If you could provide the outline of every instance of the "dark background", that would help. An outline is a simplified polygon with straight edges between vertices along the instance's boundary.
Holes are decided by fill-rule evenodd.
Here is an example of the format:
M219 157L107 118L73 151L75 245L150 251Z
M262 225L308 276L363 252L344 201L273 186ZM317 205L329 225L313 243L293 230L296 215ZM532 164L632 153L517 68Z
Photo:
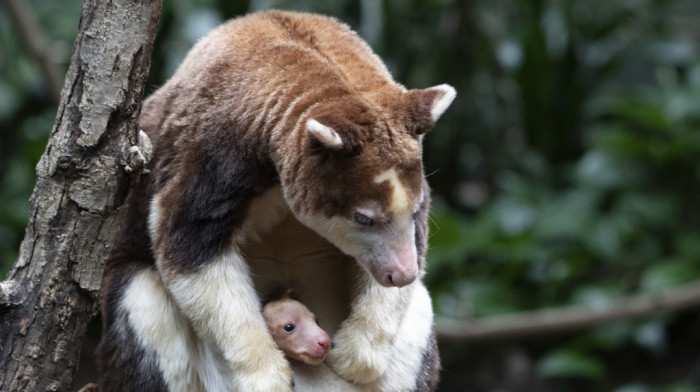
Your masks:
M477 0L245 1L165 1L147 91L152 92L170 76L193 43L221 21L249 11L273 8L313 11L335 16L355 29L385 61L396 80L413 89L448 83L458 89L457 99L425 140L425 164L434 193L428 274L425 280L433 295L435 311L442 318L462 320L568 305L603 307L631 295L670 289L700 277L700 7L698 0L554 1ZM700 311L689 311L603 325L589 330L485 341L441 344L444 370L440 391L556 391L675 392L700 390ZM28 199L34 183L34 168L44 148L56 114L56 105L49 95L37 62L27 51L8 13L0 6L0 275L4 276L16 258L28 215ZM50 43L48 51L55 64L65 73L80 13L80 1L27 1Z

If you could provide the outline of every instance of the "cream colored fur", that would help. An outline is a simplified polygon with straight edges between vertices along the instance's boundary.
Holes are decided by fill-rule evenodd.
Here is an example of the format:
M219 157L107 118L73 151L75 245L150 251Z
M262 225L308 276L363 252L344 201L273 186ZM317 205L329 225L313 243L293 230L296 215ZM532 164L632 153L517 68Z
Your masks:
M255 201L244 226L234 241L241 244L239 248L232 246L198 274L173 278L168 283L171 296L156 271L144 270L131 281L122 306L133 314L132 325L145 347L157 351L166 384L174 391L225 391L236 385L236 390L252 391L262 383L258 377L252 381L248 376L270 367L275 372L284 372L288 364L269 336L260 312L258 293L279 286L292 287L306 305L318 316L321 327L331 335L336 347L329 354L325 363L312 367L296 361L291 363L296 384L295 391L394 391L409 390L413 387L432 325L432 311L427 291L419 280L404 288L386 288L378 284L371 275L314 232L299 223L285 207L280 190L277 186ZM265 390L274 391L287 389L286 380L277 381L272 373ZM162 216L156 198L152 204L150 218L154 227ZM195 323L193 329L184 315ZM402 314L411 314L408 318L396 317Z
M430 89L435 90L442 92L441 97L436 100L433 104L431 110L431 115L434 123L437 121L452 103L456 96L456 90L452 87L446 84L441 84Z
M196 368L197 358L192 358L193 353L198 354L197 339L187 320L182 316L172 301L159 276L154 270L144 269L135 275L126 289L120 305L122 309L128 316L130 326L138 337L143 347L147 350L156 352L159 361L158 365L170 390L175 391L205 391Z
M401 288L387 288L380 285L368 274L361 278L360 290L352 304L350 315L345 320L333 338L336 348L330 352L326 359L329 366L342 377L358 384L364 384L374 381L386 372L388 366L391 361L391 345L396 336L401 318L396 316L403 314L407 308L411 297L412 285Z
M410 391L415 387L416 377L421 368L426 344L432 329L433 315L431 299L427 290L422 284L417 282L411 285L411 295L405 313L405 317L401 321L390 345L388 359L388 365L383 376L370 384L369 389L373 391L392 392Z
M432 328L432 310L426 288L419 280L404 288L387 288L380 285L352 259L344 255L336 248L288 214L280 224L261 237L259 242L252 242L242 248L251 267L256 287L261 293L278 285L293 288L301 301L318 316L320 326L331 335L335 345L324 363L313 367L292 361L297 391L384 391L399 390L396 386L415 385L417 371ZM407 367L399 372L396 355L404 355L398 362ZM412 313L410 320L397 316L407 311ZM416 351L409 356L410 349Z
M179 309L191 322L203 341L220 349L224 362L225 376L239 391L291 391L291 370L282 352L278 350L267 330L261 311L259 299L251 281L248 265L235 245L256 239L257 234L275 222L274 218L280 216L276 209L279 202L279 187L255 201L249 218L237 235L236 241L213 261L196 274L177 276L165 273L166 284ZM151 227L157 227L162 216L157 196L151 206ZM164 375L168 384L175 383L176 376ZM160 356L162 361L177 362L168 356ZM157 266L162 261L157 258Z
M307 130L315 137L325 145L332 148L340 148L342 145L342 141L339 135L332 129L324 125L313 119L309 119L306 124Z

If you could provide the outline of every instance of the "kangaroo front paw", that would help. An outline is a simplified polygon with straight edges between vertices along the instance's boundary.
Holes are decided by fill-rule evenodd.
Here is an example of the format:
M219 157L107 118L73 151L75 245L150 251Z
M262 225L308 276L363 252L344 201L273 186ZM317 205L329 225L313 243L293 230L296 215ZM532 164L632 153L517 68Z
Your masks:
M343 334L342 329L333 341L334 345L326 358L326 362L334 372L344 379L351 382L362 385L373 381L380 377L385 371L387 367L387 357L384 349L354 334Z
M266 371L259 369L245 374L241 374L237 377L236 390L240 391L261 392L292 392L294 389L293 373L287 361L280 353L279 358L266 358L272 361L271 366L268 366Z

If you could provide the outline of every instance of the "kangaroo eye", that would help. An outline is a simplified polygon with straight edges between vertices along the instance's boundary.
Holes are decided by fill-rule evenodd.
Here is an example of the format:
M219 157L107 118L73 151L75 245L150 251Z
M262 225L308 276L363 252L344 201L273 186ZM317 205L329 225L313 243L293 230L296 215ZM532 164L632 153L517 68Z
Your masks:
M367 216L360 213L356 212L354 216L355 222L363 226L371 226L374 224L374 220L371 218Z
M295 327L293 324L286 324L283 328L284 331L288 333L294 331Z

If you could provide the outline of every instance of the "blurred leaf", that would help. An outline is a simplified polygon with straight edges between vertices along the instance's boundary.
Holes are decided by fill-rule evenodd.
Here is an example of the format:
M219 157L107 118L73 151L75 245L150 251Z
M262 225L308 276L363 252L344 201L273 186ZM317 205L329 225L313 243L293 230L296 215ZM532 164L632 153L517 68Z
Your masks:
M20 93L15 87L8 83L3 80L0 80L0 119L5 119L9 117L16 112L19 105L21 101L18 96Z
M619 288L620 287L599 285L590 285L588 286L584 286L576 289L572 297L572 304L577 304L596 309L603 309L609 306L617 299L619 299L622 294Z
M638 327L634 336L637 343L641 346L657 354L663 354L668 348L668 342L666 338L666 323L657 320L645 323Z
M700 278L700 267L695 263L690 263L686 260L681 258L675 259L662 259L651 265L643 271L640 285L643 290L651 291L668 288L696 279Z
M537 225L537 233L540 238L548 239L551 238L580 238L585 236L590 233L596 217L596 209L598 202L599 196L596 192L592 192L585 189L575 189L549 198L546 203L543 203L542 210L540 214L541 218Z
M628 215L635 220L638 225L656 227L671 225L675 223L677 214L677 202L673 196L669 194L654 194L648 193L644 194L638 193L625 193L619 198L617 208L622 213Z
M542 376L555 378L562 377L570 377L597 380L603 378L605 371L603 365L594 357L577 351L565 349L559 349L547 355L537 363L537 370Z
M512 199L506 199L499 202L494 206L496 215L501 229L506 235L513 236L520 234L532 227L536 219L537 211L530 206Z
M654 386L635 383L633 384L627 384L618 388L613 391L616 392L697 392L697 387L687 383L670 384L665 386Z
M618 116L624 119L633 121L646 126L652 129L665 130L669 126L663 105L653 101L658 97L647 97L647 101L641 100L637 100L619 99L615 105L611 107L611 114Z
M587 347L592 348L598 348L610 351L621 348L630 341L630 337L634 336L635 326L630 322L616 322L609 324L600 326L592 330L590 334L587 335Z
M700 263L700 241L698 240L700 237L700 232L687 230L689 231L679 233L675 241L674 247L681 256L686 260L694 261L693 264L697 264Z
M639 384L627 384L616 389L612 392L651 392L655 391L652 387L646 386Z
M622 236L624 221L620 220L615 217L609 217L601 216L593 227L589 237L587 238L587 242L592 249L598 254L609 260L614 260L615 256L619 253L622 247L623 240Z
M470 307L474 317L479 317L491 315L509 313L519 310L518 303L519 302L514 291L499 281L482 279L478 280L463 280L457 286L456 290L458 298L462 301L471 304Z
M626 179L625 167L621 165L619 160L610 155L598 150L591 150L578 162L577 171L578 178L582 183L602 188L616 188L621 186ZM621 143L625 148L629 148L629 144L625 142ZM611 138L611 134L608 134L607 138Z
M449 214L447 211L434 208L430 215L429 222L430 226L429 239L430 252L428 253L429 263L429 267L441 263L460 263L462 259L469 242L474 241L479 239L471 237L468 228L468 223L461 220L454 214Z

